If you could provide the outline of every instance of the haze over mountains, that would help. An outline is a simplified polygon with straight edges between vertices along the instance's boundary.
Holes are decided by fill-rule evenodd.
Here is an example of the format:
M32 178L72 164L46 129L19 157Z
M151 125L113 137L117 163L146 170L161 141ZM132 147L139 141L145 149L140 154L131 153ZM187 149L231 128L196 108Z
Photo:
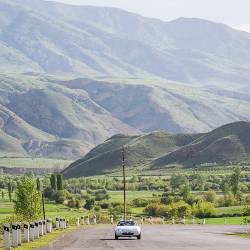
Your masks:
M113 135L118 133L135 134L157 130L166 130L172 132L194 133L206 132L221 125L235 121L250 119L250 34L235 30L227 26L199 19L191 19L181 18L168 23L148 18L117 9L83 6L72 6L38 0L0 0L0 148L1 154L11 154L78 159L96 145Z

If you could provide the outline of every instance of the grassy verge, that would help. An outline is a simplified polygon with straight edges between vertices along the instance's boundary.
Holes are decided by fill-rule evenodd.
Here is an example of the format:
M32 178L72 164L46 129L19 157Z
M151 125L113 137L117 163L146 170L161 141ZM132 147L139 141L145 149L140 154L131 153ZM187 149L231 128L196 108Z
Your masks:
M48 234L47 234L36 240L32 242L27 243L23 243L22 246L18 247L18 250L30 250L48 246L50 243L60 236L66 233L75 231L77 228L76 226L72 226L65 230L54 230L52 233ZM0 246L0 250L4 250L4 248Z

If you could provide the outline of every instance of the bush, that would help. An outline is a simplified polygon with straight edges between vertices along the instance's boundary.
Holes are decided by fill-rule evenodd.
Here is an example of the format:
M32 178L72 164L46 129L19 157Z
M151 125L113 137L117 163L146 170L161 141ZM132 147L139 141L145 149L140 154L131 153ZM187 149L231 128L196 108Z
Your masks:
M65 199L65 195L64 191L57 191L54 195L54 197L53 197L56 203L61 204L63 204Z
M89 198L91 199L86 200L84 207L85 209L90 210L94 207L95 203L95 199L93 198Z
M165 196L161 197L160 202L163 204L168 205L172 203L173 203L174 199L174 197L169 195L170 196Z
M110 205L108 202L102 202L104 203L100 203L101 208L104 209L108 209Z
M144 207L148 205L148 201L144 199L140 198L135 198L137 199L132 200L132 206L135 207Z
M204 200L208 202L215 203L216 197L216 192L213 190L209 190L204 196Z
M76 202L73 198L72 200L69 200L67 204L67 206L69 206L71 208L75 208L76 204Z
M194 203L193 210L194 214L199 218L211 217L215 215L215 208L214 204L203 200L199 200L195 205Z
M245 206L243 210L243 216L250 216L250 206Z
M105 200L109 199L109 195L107 194L102 193L98 193L97 195L96 193L95 200L98 201Z
M147 205L145 209L144 210L145 213L150 216L166 216L168 214L169 210L168 206L162 204L156 203L151 204Z

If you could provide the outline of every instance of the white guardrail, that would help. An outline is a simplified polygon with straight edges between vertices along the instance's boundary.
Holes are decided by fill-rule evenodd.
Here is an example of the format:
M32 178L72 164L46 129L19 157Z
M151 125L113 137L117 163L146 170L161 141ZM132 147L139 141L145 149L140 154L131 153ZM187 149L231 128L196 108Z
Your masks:
M42 220L29 223L18 223L20 222L9 224L5 224L4 227L4 240L5 248L6 250L10 250L12 248L10 247L16 248L22 244L22 238L24 243L27 243L31 241L38 239L44 235L45 235L52 232L52 228L53 228L51 219L46 219L48 220ZM65 218L57 218L56 221L60 221L60 226L56 229L66 229L67 227L67 222ZM22 232L23 234L23 239L22 236Z

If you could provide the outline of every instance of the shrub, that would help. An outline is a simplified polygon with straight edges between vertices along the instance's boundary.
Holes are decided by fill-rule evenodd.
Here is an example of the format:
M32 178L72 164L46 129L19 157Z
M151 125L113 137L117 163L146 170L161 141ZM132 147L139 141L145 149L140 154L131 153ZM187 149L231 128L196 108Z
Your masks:
M194 214L199 218L211 217L215 215L215 208L214 204L203 200L199 200L195 205L194 203L193 210Z
M135 207L143 207L147 206L148 202L147 200L141 198L137 198L133 200L132 201L132 206Z
M216 197L216 192L213 190L209 190L204 196L204 200L208 202L215 203Z
M245 206L243 210L243 216L250 216L250 206Z
M63 203L65 199L65 195L64 191L57 191L54 195L54 197L53 197L56 203L60 204L64 204Z
M93 198L89 198L91 199L86 200L84 207L85 208L88 210L90 210L94 207L95 203L95 199Z

